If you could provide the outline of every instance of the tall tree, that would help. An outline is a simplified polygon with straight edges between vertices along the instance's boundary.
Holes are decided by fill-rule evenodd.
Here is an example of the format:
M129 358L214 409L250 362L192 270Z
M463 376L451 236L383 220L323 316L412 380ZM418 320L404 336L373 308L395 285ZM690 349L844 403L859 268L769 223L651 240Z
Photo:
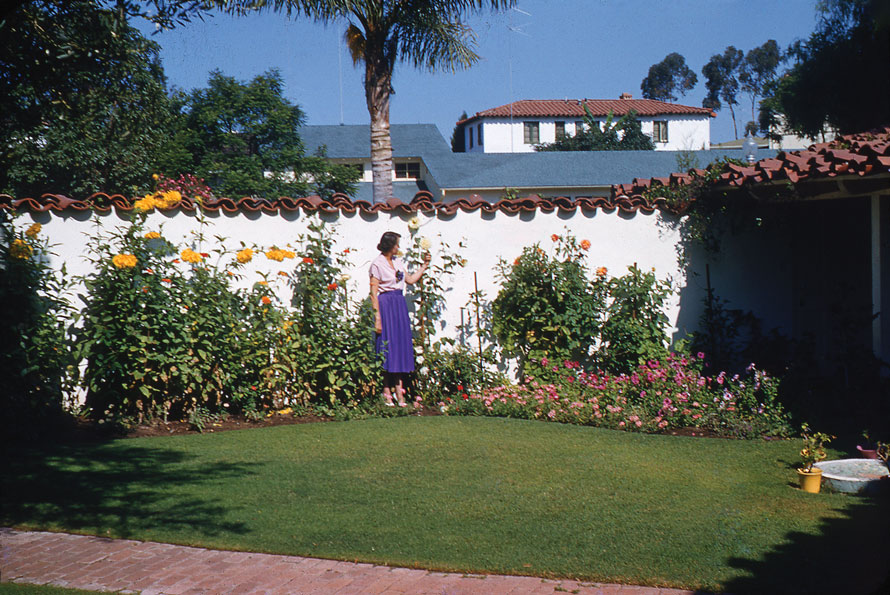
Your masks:
M708 93L702 103L703 106L718 111L725 104L730 110L733 122L735 139L738 139L738 129L734 106L738 104L738 95L740 88L739 75L742 62L744 58L744 53L733 46L728 46L723 54L713 55L707 64L703 67L702 72L706 79L705 83Z
M820 3L820 21L815 32L805 41L792 44L786 52L794 63L786 73L771 84L761 104L759 123L762 130L784 130L815 139L829 128L845 133L861 132L890 123L890 3L885 0L826 0Z
M451 146L452 152L466 152L465 142L464 127L459 124L456 124L453 130L451 141ZM468 115L466 111L463 111L458 121L461 122L467 119Z
M0 23L0 129L0 190L19 195L58 192L81 196L100 191L130 193L149 182L158 148L169 133L170 115L163 74L158 58L159 47L129 25L126 13L93 0L38 0L21 4Z
M207 87L178 95L179 113L179 129L161 157L160 168L166 174L194 173L207 180L218 194L235 197L248 195L272 198L285 195L303 196L311 192L323 195L354 190L355 170L334 165L317 156L306 156L299 134L304 118L302 110L283 97L283 83L279 70L272 69L246 83L224 75L219 71L211 71Z
M560 139L553 143L544 143L535 147L536 151L604 151L627 150L654 150L654 145L651 138L642 132L640 123L636 112L632 110L615 121L613 113L609 113L605 121L601 123L597 121L585 104L584 126L573 135Z
M762 45L747 52L740 68L739 80L742 90L749 96L751 104L751 116L752 122L756 121L757 98L763 95L765 89L775 79L778 66L782 58L781 52L776 41L771 39Z
M366 102L370 117L370 140L375 202L382 202L392 197L392 147L389 124L393 76L396 62L401 61L430 71L463 69L475 64L480 58L475 52L475 34L464 22L469 15L481 11L487 6L494 10L511 8L517 0L214 0L215 4L230 12L242 14L254 10L272 10L290 15L302 15L323 23L340 22L347 24L345 37L355 64L363 64Z
M677 95L683 96L697 84L697 74L686 65L685 58L680 54L675 52L669 54L660 62L651 66L648 72L648 76L641 82L641 89L644 98L672 102L678 99Z

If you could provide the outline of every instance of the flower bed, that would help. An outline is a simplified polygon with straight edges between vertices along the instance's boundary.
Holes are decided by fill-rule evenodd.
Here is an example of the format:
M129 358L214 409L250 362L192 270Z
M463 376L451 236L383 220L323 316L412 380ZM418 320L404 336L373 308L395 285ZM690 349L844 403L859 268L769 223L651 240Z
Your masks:
M545 358L540 361L541 369L550 372L552 380L540 381L532 377L522 384L497 386L480 392L462 393L439 404L443 412L454 415L481 415L545 420L643 432L660 432L672 429L692 427L706 429L721 435L737 437L786 436L792 432L788 416L776 399L779 382L751 364L744 375L729 376L724 371L712 377L702 374L704 353L693 356L670 354L662 361L650 361L629 374L612 375L584 370L578 362L565 361L556 365Z

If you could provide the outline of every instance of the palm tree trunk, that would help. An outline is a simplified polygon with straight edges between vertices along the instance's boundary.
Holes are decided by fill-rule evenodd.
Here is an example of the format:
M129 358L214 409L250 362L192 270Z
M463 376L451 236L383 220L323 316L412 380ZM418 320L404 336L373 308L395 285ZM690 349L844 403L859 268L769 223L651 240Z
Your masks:
M366 59L365 89L367 105L370 117L370 134L373 183L373 195L375 203L384 202L392 197L393 175L392 145L390 131L390 102L392 71L380 64L375 65L372 61Z

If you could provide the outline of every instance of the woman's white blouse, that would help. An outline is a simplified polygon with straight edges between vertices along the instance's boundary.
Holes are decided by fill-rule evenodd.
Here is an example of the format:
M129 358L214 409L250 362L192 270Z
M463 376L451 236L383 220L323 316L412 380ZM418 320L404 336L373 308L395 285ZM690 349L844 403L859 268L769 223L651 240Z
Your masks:
M378 279L379 283L379 291L382 292L405 289L405 279L407 272L405 261L401 258L394 256L392 258L392 268L383 254L379 254L371 263L369 270L369 276Z

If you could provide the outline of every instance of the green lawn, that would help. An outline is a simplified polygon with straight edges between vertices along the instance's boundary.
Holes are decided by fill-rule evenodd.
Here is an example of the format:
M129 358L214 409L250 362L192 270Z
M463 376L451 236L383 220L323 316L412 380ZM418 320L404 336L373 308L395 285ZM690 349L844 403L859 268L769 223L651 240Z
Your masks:
M283 553L472 572L508 573L740 592L800 591L869 592L890 570L886 547L890 526L889 502L837 494L806 495L794 486L798 442L737 441L635 434L561 424L491 418L408 417L290 426L202 435L128 440L10 451L3 464L2 525L57 530L231 549Z

